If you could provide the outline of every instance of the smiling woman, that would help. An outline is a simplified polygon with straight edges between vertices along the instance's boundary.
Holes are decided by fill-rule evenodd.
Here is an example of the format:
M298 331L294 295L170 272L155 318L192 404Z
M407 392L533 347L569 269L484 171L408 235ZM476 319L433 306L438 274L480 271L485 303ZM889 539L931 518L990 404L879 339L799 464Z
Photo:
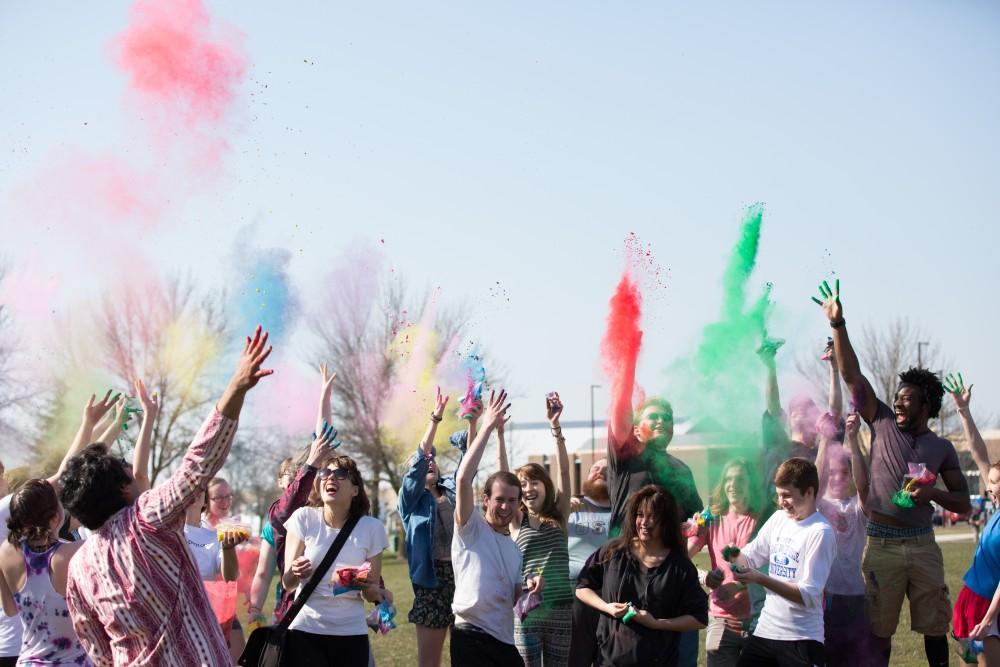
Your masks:
M296 510L285 524L287 529L286 558L282 582L287 591L300 587L313 575L314 565L320 563L349 519L360 517L330 568L289 627L288 650L290 664L342 665L361 667L368 664L369 650L364 600L376 603L392 599L392 594L381 586L382 552L389 544L383 524L368 514L370 507L360 472L351 457L339 456L332 459L316 474L309 505ZM367 567L366 581L344 590L334 588L338 570Z

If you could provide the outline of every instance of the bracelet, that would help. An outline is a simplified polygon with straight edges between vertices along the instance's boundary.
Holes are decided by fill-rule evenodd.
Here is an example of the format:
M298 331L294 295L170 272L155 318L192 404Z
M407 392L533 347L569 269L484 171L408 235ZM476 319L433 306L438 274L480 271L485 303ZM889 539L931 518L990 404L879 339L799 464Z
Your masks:
M438 423L442 422L443 418L436 415L433 411L430 415L431 420L436 423Z
M840 328L846 325L846 320L842 317L835 320L830 320L829 324L833 328Z
M550 433L554 436L558 437L561 436L561 432L562 432L561 426L556 426L558 427L550 427Z

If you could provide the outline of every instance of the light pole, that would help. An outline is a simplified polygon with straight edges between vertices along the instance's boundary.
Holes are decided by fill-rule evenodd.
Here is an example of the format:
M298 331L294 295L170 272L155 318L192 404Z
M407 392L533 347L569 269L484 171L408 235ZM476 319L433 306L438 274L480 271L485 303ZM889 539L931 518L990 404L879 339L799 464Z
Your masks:
M590 384L590 397L591 419L591 464L592 466L595 460L595 421L594 398L594 390L601 387L600 385Z
M924 346L929 346L930 342L921 342L917 341L918 349L918 368L923 368L922 359L922 350Z

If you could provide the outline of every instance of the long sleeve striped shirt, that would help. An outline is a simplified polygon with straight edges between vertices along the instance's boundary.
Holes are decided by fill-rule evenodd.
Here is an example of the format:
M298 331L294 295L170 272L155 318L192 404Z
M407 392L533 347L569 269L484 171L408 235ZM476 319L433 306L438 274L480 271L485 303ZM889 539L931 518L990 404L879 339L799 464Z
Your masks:
M96 667L181 667L231 665L231 657L182 532L186 509L223 465L231 447L238 423L214 410L202 426L177 469L166 482L140 495L136 502L113 515L86 542L70 563L67 587L67 600L77 634Z

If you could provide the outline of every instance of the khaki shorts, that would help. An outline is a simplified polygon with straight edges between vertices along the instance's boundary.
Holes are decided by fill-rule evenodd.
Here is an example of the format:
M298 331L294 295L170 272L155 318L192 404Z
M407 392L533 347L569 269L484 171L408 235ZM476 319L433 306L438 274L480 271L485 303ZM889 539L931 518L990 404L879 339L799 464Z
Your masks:
M932 532L911 538L884 538L868 537L863 558L862 568L866 585L865 605L873 634L887 639L896 632L904 596L910 599L911 630L930 637L947 635L952 607L944 577L943 557Z

